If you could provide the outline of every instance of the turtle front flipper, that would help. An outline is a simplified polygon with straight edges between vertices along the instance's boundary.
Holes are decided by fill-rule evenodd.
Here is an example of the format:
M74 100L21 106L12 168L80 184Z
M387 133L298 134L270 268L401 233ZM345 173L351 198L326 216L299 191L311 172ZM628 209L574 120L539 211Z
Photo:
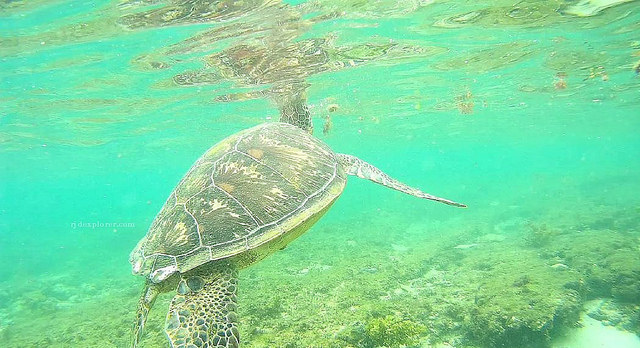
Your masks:
M376 167L354 156L345 154L336 154L337 158L344 168L345 172L350 175L354 175L364 179L366 179L382 185L417 197L431 200L458 207L466 207L466 205L446 199L431 195L420 190L409 186L391 177Z
M214 263L210 265L205 265L184 274L177 288L177 295L172 299L166 319L165 330L173 348L198 347L235 348L239 347L239 333L237 327L236 305L237 269L226 263Z
M134 322L133 329L131 345L132 348L136 348L142 337L144 326L146 322L149 312L155 301L157 297L160 292L157 285L147 281L144 288L140 298L138 304L136 315L136 321Z

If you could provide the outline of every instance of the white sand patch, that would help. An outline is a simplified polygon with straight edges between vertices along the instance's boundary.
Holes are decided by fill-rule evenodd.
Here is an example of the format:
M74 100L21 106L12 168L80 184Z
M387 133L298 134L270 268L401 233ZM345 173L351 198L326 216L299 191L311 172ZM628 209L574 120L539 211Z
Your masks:
M564 336L553 341L552 348L640 348L640 337L636 336L635 334L617 329L611 326L604 326L601 322L590 317L585 313L583 313L581 319L583 327L571 330Z

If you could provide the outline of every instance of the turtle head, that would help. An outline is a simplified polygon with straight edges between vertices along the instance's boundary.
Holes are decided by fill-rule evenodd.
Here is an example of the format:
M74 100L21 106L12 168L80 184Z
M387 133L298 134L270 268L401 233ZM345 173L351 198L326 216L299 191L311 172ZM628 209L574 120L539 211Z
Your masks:
M157 284L165 280L175 273L179 270L174 262L169 263L162 259L158 260L159 255L154 255L145 257L141 248L137 247L131 254L129 260L132 266L132 273L136 275L146 275L152 283ZM158 264L165 266L163 267L156 268Z

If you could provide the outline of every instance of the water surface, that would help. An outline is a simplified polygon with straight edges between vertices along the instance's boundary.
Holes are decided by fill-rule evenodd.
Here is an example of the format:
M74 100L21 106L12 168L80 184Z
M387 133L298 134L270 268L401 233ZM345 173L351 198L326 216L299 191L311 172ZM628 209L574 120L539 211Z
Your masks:
M291 246L241 273L239 297L243 347L373 347L377 346L546 347L580 322L580 314L637 337L640 332L640 136L640 36L638 1L283 1L92 1L49 1L7 1L0 3L0 320L0 340L5 347L126 347L142 280L131 275L128 254L142 236L178 180L207 148L234 132L279 118L279 108L293 101L308 105L318 137L337 151L357 155L402 180L431 193L467 203L465 210L419 200L355 178L325 217ZM146 347L167 347L162 329L169 296L155 304L142 345Z

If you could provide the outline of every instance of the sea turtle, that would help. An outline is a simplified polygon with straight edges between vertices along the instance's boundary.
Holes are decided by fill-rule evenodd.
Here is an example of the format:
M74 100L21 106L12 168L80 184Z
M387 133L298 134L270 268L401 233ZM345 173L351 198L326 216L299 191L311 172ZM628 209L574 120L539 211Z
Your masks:
M347 175L354 175L411 195L460 207L465 205L428 194L399 182L372 165L354 156L334 153L328 146L303 129L290 124L273 122L259 125L230 136L206 151L195 163L175 188L156 217L146 235L132 251L130 258L134 274L144 275L146 282L138 306L132 341L133 348L138 344L149 312L158 293L176 291L166 317L165 330L172 347L239 347L236 307L237 272L285 246L308 229L331 207L345 187Z

